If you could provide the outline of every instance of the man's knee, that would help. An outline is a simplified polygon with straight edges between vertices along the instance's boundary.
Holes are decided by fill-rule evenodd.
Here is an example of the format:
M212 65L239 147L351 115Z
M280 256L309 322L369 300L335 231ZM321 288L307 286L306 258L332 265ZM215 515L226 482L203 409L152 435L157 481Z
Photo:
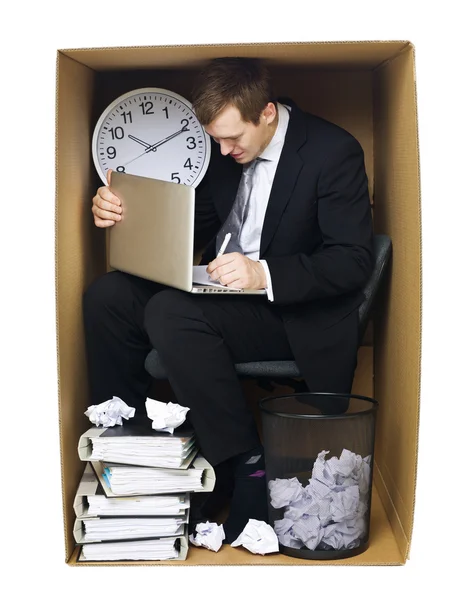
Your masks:
M177 290L165 290L158 293L150 299L146 306L144 314L144 326L154 347L158 349L163 345L172 341L175 335L190 319L199 320L200 313L194 305L192 297L187 293Z
M118 307L127 301L129 293L129 287L126 280L121 272L114 271L105 274L101 276L89 285L83 295L83 308L85 316L99 316L114 307Z

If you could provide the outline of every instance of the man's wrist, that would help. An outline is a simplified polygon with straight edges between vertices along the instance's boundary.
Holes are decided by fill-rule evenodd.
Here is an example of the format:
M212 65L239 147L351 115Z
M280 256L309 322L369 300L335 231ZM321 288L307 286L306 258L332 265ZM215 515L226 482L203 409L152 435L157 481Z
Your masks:
M257 289L266 289L267 285L267 281L266 274L265 270L263 266L259 261L257 265L260 281L260 282Z
M274 302L274 297L271 277L270 270L269 268L266 260L263 259L259 261L259 263L262 267L264 271L265 277L265 285L264 289L266 289L267 293L267 297L270 302Z

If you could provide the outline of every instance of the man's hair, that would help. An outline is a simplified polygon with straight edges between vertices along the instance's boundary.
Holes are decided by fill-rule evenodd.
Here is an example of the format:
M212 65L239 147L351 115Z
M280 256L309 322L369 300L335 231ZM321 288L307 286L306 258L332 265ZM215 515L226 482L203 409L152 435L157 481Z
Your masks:
M261 113L268 103L273 101L269 71L263 62L259 59L233 57L215 58L201 71L195 84L192 94L193 109L202 125L209 125L227 105L233 105L239 110L243 121L258 125Z

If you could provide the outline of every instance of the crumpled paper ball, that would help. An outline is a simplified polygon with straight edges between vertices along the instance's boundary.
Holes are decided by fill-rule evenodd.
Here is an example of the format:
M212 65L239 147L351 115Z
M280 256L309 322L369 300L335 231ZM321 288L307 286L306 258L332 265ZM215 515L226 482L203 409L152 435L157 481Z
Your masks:
M206 521L206 523L201 523L195 526L196 534L191 534L189 537L190 542L194 545L203 547L216 552L221 548L223 540L225 537L225 533L222 525L217 525L217 523Z
M128 419L133 417L135 413L135 408L129 406L122 400L119 397L113 396L113 398L97 405L90 406L84 413L89 418L91 422L97 426L110 427L122 424L122 419L128 420Z
M311 550L354 548L359 545L366 532L366 516L368 509L368 496L371 484L371 456L362 457L344 448L339 458L335 456L325 459L329 451L323 450L317 456L308 485L303 488L297 478L272 480L268 483L272 506L276 508L285 507L283 518L274 521L274 528L279 540L282 545L295 548L306 547Z
M271 495L271 503L274 508L279 508L290 505L301 499L303 492L303 487L297 478L295 477L288 479L281 479L277 478L274 480L269 481L268 485Z
M147 415L152 421L152 428L158 431L163 431L171 433L185 421L187 412L191 409L170 402L166 403L147 398L145 403Z
M240 535L238 537L231 545L233 548L241 545L254 554L260 554L264 555L268 553L279 552L279 547L278 538L272 527L265 522L253 519L249 519L247 524Z

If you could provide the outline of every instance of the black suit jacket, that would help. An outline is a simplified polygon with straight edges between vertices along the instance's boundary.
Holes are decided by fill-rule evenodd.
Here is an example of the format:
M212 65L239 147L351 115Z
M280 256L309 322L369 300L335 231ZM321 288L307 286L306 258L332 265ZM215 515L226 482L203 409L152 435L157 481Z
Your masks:
M270 271L274 295L273 310L277 310L283 320L294 356L311 391L348 391L352 382L358 345L357 309L363 298L362 289L370 275L373 267L372 221L367 179L362 148L353 136L338 126L300 110L291 100L282 99L283 103L291 105L290 119L283 148L273 183L261 236L260 257L266 260ZM196 192L196 239L215 234L225 220L235 199L242 169L230 156L222 157L218 144L213 143L210 165L205 179ZM203 255L202 263L206 264L215 257L215 237Z

